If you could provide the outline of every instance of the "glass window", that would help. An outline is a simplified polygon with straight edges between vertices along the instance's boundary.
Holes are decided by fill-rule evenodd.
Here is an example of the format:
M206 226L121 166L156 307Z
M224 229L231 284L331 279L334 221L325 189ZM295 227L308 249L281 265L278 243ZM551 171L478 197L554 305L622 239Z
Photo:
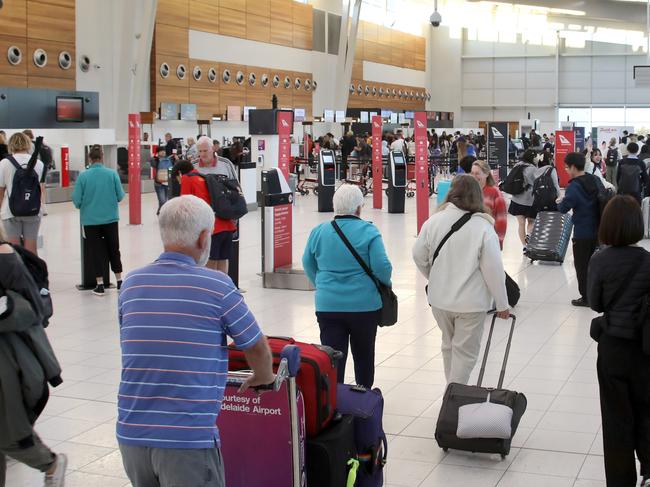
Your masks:
M592 108L592 123L596 126L602 125L615 126L621 126L625 125L625 111L624 107L616 107L612 108Z
M625 125L628 126L633 126L635 132L648 132L648 128L650 127L650 108L626 108Z

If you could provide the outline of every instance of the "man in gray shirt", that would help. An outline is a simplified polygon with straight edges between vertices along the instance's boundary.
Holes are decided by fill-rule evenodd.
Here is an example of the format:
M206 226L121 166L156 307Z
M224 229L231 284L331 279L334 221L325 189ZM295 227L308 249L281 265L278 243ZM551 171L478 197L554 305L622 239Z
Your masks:
M197 169L204 174L214 174L223 175L230 179L238 180L238 175L233 163L228 159L217 155L213 150L213 143L211 139L205 136L202 136L197 143L199 159Z

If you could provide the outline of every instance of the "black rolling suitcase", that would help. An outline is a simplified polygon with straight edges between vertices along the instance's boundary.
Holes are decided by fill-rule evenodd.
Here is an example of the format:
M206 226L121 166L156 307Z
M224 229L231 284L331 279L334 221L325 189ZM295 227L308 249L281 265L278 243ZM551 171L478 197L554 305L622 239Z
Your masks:
M356 462L357 456L355 441L354 417L350 415L339 415L329 423L327 427L316 436L307 439L306 446L306 461L307 483L308 487L343 487L348 485L348 477L356 475L351 471L350 459Z
M570 241L573 225L571 216L567 214L563 214L559 212L539 212L535 221L534 226L527 245L526 256L533 261L537 260L563 263Z
M512 438L526 409L527 401L524 394L502 388L509 353L516 320L515 316L511 314L512 322L498 384L496 388L481 387L496 319L496 314L492 321L478 380L478 384L474 386L455 383L449 384L444 395L435 433L435 438L439 446L445 450L452 449L472 452L500 454L504 458L509 454Z

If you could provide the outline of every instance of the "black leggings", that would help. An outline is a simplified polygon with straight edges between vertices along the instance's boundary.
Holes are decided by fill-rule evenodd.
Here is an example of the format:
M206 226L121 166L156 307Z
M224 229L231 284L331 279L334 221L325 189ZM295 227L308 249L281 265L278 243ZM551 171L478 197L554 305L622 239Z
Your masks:
M337 379L339 383L344 383L345 370L349 344L354 362L356 384L371 388L374 382L375 339L381 314L380 310L370 312L316 312L320 330L321 343L344 353L338 362Z
M94 265L95 277L102 277L104 274L104 269L107 256L111 266L112 271L117 274L122 272L122 267L119 243L118 223L114 222L109 224L99 225L92 225L84 226L84 231L90 253L91 252Z

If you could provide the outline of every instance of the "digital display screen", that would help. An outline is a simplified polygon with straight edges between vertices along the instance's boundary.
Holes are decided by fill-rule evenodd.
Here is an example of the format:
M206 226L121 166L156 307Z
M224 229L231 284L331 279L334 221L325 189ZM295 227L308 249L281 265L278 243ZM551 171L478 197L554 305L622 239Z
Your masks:
M57 122L70 123L80 123L84 122L84 116L83 97L56 97L56 118Z
M178 120L178 104L174 103L160 103L160 120Z
M412 111L406 111L405 114L405 118L408 119L413 119L414 117L414 112Z
M394 151L393 154L393 160L395 165L403 165L407 162L405 162L403 153L399 151Z
M191 121L195 121L198 119L197 114L197 104L181 104L180 106L181 120Z
M324 164L334 164L334 158L333 153L329 152L322 152L322 159Z

